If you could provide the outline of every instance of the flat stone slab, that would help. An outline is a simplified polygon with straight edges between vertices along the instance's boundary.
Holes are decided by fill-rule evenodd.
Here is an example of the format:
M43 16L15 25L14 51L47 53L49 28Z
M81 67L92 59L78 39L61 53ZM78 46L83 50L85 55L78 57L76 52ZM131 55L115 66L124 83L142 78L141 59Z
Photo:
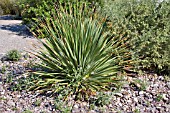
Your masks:
M32 46L35 44L36 45L38 44L38 40L32 36L27 27L26 26L21 24L23 22L20 20L7 20L9 19L4 20L0 19L0 53L2 54L8 52L9 50L16 49L20 51L27 51L34 50L36 49Z

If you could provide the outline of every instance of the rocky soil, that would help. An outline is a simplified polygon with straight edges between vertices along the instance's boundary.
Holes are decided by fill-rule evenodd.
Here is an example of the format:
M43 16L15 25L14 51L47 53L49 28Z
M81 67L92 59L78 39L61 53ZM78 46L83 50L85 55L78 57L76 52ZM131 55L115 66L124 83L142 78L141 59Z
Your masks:
M55 97L51 97L47 95L40 95L36 92L24 90L19 91L15 91L13 86L19 84L19 78L23 77L23 81L31 70L31 62L33 63L36 61L34 57L24 54L21 60L17 62L7 61L0 61L0 112L3 113L51 113L66 112L72 109L68 106L74 103L73 107L72 112L75 113L88 113L86 112L93 113L170 113L170 80L168 76L160 76L151 73L140 76L132 77L124 77L124 81L127 81L120 90L118 90L111 92L105 92L105 95L97 95L91 99L102 100L98 104L94 103L82 102L79 101L75 102L70 98L67 104L64 104L63 101L56 101ZM103 101L107 101L104 106Z
M96 96L91 97L88 102L76 101L76 102L70 97L66 103L62 101L63 96L51 96L47 94L41 95L37 92L27 90L29 86L33 85L30 72L35 71L34 63L38 61L35 57L24 53L22 59L16 62L11 61L7 61L2 53L5 53L11 49L15 48L19 50L23 50L26 48L31 48L29 42L36 42L36 40L30 37L27 37L27 33L23 36L24 32L22 32L25 27L19 23L21 21L16 21L10 20L8 16L6 17L0 17L0 60L0 113L58 113L62 112L64 113L72 111L74 113L170 113L170 78L167 76L159 76L153 73L147 73L143 75L136 75L133 77L128 76L124 76L122 88L113 90L113 92L108 92L100 93L98 92ZM26 38L24 38L26 34Z

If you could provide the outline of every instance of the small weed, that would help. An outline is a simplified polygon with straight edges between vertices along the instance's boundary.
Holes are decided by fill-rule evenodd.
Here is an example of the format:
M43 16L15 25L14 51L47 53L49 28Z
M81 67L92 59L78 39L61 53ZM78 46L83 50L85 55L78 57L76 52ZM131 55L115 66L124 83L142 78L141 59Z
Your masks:
M42 70L42 67L36 63L37 61L36 60L38 59L33 59L28 62L30 63L27 63L26 67L30 69L30 71L41 70Z
M103 112L107 111L106 110L104 106L109 104L111 99L111 95L112 93L107 94L102 92L99 92L98 94L92 97L88 98L87 102L89 103L89 108L87 109L91 110L96 109L96 106L99 110L99 111ZM60 111L61 112L66 113L70 113L74 107L74 103L73 103L70 105L69 106L67 102L63 100L64 96L60 95L56 98L55 105L55 109Z
M92 98L89 99L90 109L93 109L95 106L102 107L105 105L109 104L111 99L111 95L103 93L104 92L99 92L98 96L97 94L96 97Z
M89 109L92 110L95 108L95 104L90 103L92 104L89 105Z
M12 83L13 79L13 76L11 74L7 76L6 79L6 83Z
M67 105L66 101L63 101L63 97L64 96L60 95L56 98L55 105L55 109L58 110L63 113L70 113L73 107L71 104L71 106Z
M10 50L6 55L8 59L9 60L14 61L18 61L21 57L22 56L20 52L17 50Z
M0 100L8 100L6 98L2 97L0 97Z
M166 82L170 81L170 76L166 75L165 74L164 79Z
M158 94L156 98L157 101L161 101L163 99L163 95L159 94Z
M150 102L148 100L146 103L147 106L150 106Z
M13 78L14 77L9 76L9 77L8 76L7 82L10 83L10 88L12 91L16 91L27 90L32 86L34 85L34 80L37 80L37 78L34 74L30 74L27 76L23 75L22 74L20 78L16 79ZM9 78L10 77L11 77L10 80Z
M100 113L106 113L107 112L107 108L103 107L99 107L98 110L99 108Z
M135 85L139 90L146 90L146 89L148 85L146 81L144 80L143 80L138 79L134 80L131 84Z
M35 106L40 106L42 101L39 99L37 99L34 103Z
M25 110L21 113L33 113L33 112L29 110Z
M17 111L18 109L15 107L12 108L13 111Z
M25 60L29 58L30 57L28 53L27 53L23 56Z
M6 70L7 70L5 65L3 65L1 71L2 74L5 74Z
M135 113L140 113L140 110L139 109L135 109L134 112Z

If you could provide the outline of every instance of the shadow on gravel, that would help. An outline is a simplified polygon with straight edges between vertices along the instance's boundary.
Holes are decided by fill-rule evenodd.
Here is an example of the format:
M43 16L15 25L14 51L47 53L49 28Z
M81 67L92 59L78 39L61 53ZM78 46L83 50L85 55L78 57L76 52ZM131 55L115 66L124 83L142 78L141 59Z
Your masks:
M8 25L0 25L0 29L5 30L7 30L15 33L20 36L23 36L28 38L32 38L34 36L32 34L29 30L26 25L18 24L10 24ZM17 20L20 18L18 16L18 19L16 19L16 16L14 15L2 15L4 16L0 16L0 20L15 20L13 19Z
M20 36L23 36L28 38L32 38L33 36L31 32L29 30L26 25L14 24L10 25L1 25L0 29L5 30L7 30L15 33Z
M0 20L13 20L14 18L15 17L10 15L6 15L4 16L0 16Z
M13 19L17 20L21 20L22 18L18 16L14 15L5 15L1 16L0 14L0 20L15 20Z

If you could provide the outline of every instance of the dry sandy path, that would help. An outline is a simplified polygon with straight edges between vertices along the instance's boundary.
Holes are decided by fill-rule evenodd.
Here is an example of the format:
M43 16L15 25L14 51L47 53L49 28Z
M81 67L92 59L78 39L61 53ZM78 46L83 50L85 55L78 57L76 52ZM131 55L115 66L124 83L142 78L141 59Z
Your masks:
M0 54L3 54L9 51L9 50L16 49L20 51L29 51L35 48L33 46L32 44L37 44L37 39L36 39L31 35L26 26L21 24L22 21L20 20L12 20L0 17Z

